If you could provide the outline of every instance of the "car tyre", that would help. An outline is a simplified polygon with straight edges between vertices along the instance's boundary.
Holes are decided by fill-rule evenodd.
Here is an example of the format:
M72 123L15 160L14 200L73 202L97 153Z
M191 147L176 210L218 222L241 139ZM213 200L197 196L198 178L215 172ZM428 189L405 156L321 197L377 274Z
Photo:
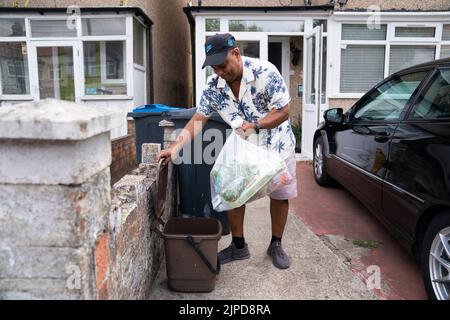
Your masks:
M421 249L421 266L424 284L427 293L429 298L435 300L450 300L450 212L445 212L432 220L425 233Z
M314 142L313 167L314 176L317 183L321 186L331 186L334 184L334 180L329 176L327 169L326 159L324 150L324 146L323 137L319 136Z

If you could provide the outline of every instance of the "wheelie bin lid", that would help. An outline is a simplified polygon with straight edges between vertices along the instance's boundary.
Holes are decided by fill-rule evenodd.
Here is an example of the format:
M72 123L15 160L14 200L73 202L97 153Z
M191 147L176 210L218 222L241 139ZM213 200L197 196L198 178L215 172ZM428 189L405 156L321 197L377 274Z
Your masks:
M135 118L144 117L148 115L157 115L166 114L171 111L178 110L184 110L184 108L168 106L163 104L147 104L135 108L131 111L133 112L128 113L128 116Z

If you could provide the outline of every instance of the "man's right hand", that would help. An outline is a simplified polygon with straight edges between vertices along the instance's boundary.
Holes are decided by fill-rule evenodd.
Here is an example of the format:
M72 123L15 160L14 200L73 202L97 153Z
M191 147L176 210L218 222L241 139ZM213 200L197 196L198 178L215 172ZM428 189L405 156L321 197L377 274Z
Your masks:
M156 157L156 161L159 162L161 158L164 158L164 164L166 164L177 156L182 147L191 141L196 135L202 131L202 129L209 118L198 113L195 113L190 120L183 129L178 136L175 142L168 148L161 151Z
M161 158L164 158L164 165L168 164L171 160L173 155L174 157L175 155L175 149L174 147L170 147L168 148L163 150L158 154L156 156L156 162L160 163L159 162Z

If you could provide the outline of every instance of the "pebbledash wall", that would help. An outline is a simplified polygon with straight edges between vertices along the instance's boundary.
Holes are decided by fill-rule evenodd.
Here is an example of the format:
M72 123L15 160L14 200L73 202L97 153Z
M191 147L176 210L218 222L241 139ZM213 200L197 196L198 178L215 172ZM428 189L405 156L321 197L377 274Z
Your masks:
M110 188L111 147L110 134L110 115L82 105L54 100L43 100L0 108L0 205L0 299L146 299L163 257L161 239L151 228L154 221L155 167L154 156L160 149L159 145L145 146L145 162L130 175L126 175ZM173 168L169 166L169 174L164 219L173 214L175 201Z

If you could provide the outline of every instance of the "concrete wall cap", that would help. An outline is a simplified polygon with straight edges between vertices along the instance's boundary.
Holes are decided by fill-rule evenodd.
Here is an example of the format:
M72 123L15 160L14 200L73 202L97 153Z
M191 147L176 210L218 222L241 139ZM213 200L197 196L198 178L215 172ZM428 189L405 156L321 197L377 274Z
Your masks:
M103 110L97 110L94 108L70 102L53 99L46 99L38 101L27 102L0 108L0 139L22 139L45 140L83 140L110 130L110 116Z
M159 122L159 126L162 127L174 127L175 125L175 123L171 121L166 120L162 120Z

